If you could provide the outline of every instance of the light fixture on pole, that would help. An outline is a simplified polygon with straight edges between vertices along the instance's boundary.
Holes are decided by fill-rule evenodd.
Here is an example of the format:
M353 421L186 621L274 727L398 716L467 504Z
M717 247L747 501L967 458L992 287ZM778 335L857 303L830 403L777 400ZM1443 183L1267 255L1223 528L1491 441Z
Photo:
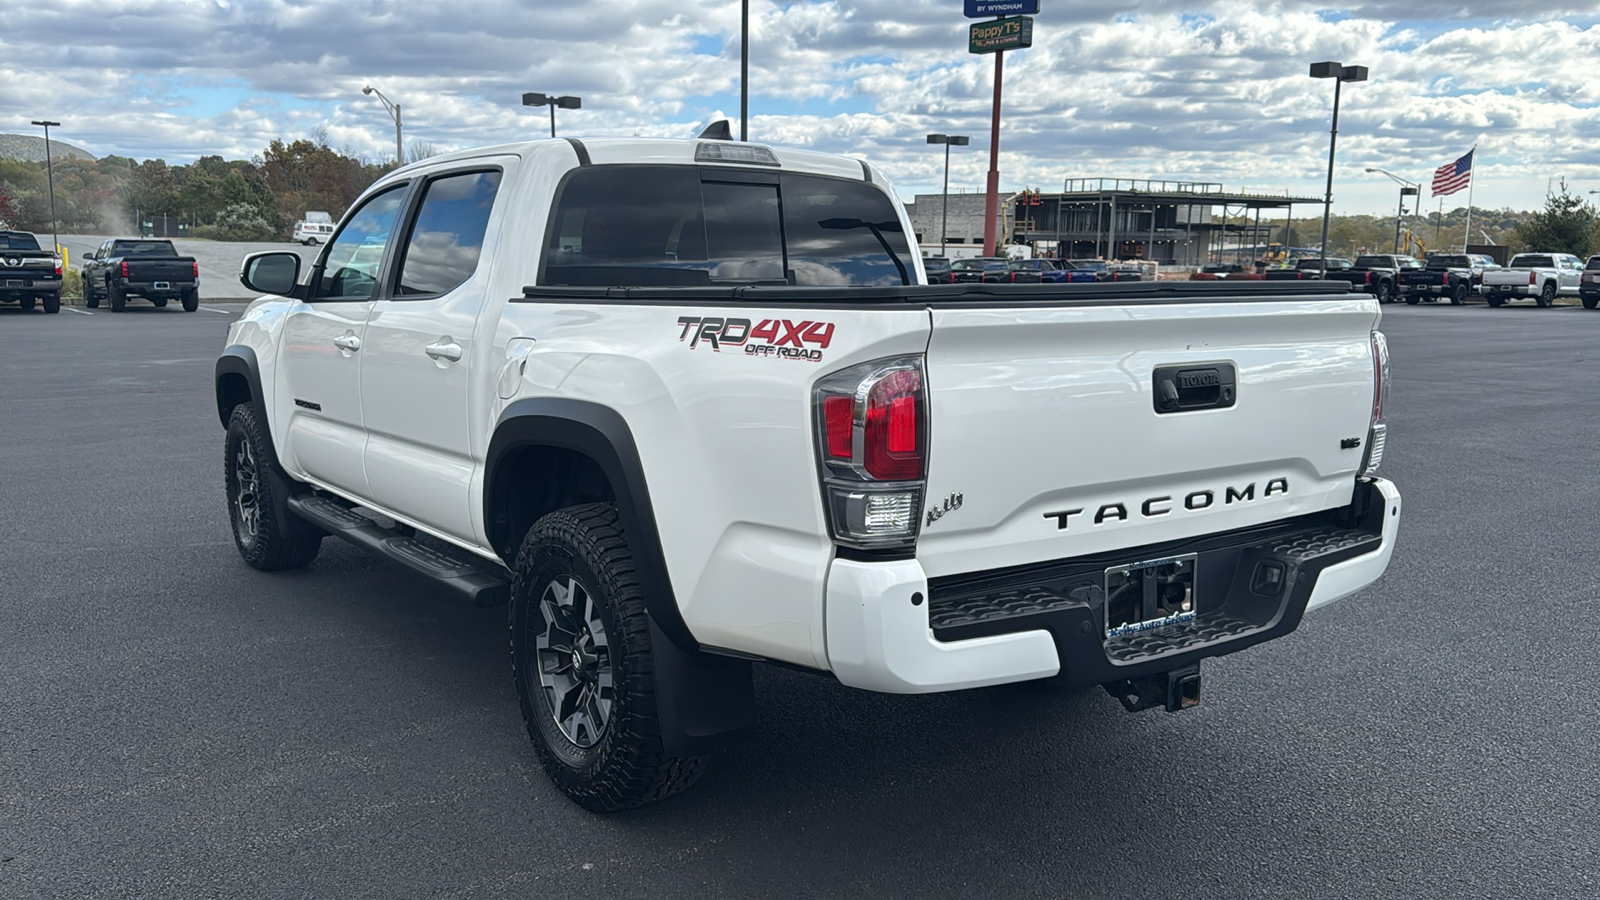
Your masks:
M533 92L529 92L522 95L522 105L531 107L550 106L550 133L552 138L556 137L555 116L555 109L559 106L560 108L577 109L581 108L581 98L574 96L556 96Z
M61 123L47 120L35 120L30 124L43 127L46 147L47 163L47 176L50 204L53 245L53 252L60 256L60 248L53 188L53 165L49 133L49 127L60 127Z
M1308 75L1313 78L1331 78L1335 80L1335 91L1330 139L1330 144L1321 250L1321 274L1325 278L1327 274L1328 237L1336 142L1338 130L1338 116L1342 83L1348 82L1362 82L1368 80L1368 68L1363 66L1346 66L1334 61L1311 63Z
M950 146L969 146L970 136L959 135L929 134L926 139L928 144L945 145L944 185L942 195L941 239L940 244L940 256L946 255L947 250L948 194L950 152Z
M1377 173L1386 176L1401 186L1395 229L1394 248L1396 253L1402 252L1400 241L1402 219L1404 215L1404 204L1406 196L1417 196L1420 204L1420 184L1409 181L1381 168L1366 167L1366 173Z
M395 125L397 166L403 166L405 163L403 155L402 130L402 118L400 105L391 101L378 90L370 86L365 86L361 92L365 95L376 96L383 104L393 120Z

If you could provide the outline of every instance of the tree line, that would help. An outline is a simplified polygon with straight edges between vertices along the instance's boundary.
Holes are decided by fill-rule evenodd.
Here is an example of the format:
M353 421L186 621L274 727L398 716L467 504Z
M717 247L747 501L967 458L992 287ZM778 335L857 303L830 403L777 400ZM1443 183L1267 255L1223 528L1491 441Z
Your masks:
M139 234L139 224L165 215L187 224L189 236L238 241L288 240L294 225L309 210L327 211L337 220L366 187L395 165L369 162L347 151L334 150L320 133L313 140L275 141L250 160L228 160L213 154L186 165L170 165L160 158L141 162L115 155L95 160L61 158L53 162L56 218L61 232L92 234ZM0 225L45 234L51 231L49 189L46 164L0 157Z

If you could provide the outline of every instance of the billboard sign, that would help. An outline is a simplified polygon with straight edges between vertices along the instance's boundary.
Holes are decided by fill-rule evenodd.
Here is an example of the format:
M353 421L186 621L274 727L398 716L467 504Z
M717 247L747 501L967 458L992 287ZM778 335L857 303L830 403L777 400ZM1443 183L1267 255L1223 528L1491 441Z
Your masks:
M1039 12L1039 0L965 0L965 16L969 18L977 18L1012 15L1033 15Z
M1032 42L1033 20L1030 16L1017 16L973 23L969 28L969 52L976 54L991 53L1030 47Z

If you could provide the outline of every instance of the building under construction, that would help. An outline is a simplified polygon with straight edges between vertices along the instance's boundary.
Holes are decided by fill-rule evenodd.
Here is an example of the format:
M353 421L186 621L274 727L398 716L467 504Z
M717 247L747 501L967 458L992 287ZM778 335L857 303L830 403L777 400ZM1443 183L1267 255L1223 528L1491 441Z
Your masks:
M1001 198L999 232L1012 244L1030 245L1038 255L1080 258L1148 260L1167 265L1197 266L1209 262L1253 262L1293 243L1287 229L1296 205L1322 207L1321 197L1295 197L1286 192L1226 191L1220 183L1097 178L1067 180L1059 194L1027 191ZM983 244L983 194L951 194L946 216L942 194L918 195L910 210L919 243L931 253L939 250L942 230L947 255L972 255L959 245Z

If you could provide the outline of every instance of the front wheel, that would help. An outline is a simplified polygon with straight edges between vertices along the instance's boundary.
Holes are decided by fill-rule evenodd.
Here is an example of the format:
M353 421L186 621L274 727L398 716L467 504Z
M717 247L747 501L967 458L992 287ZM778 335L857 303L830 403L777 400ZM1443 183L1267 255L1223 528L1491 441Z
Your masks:
M110 310L115 313L119 313L125 310L127 295L119 288L108 281L106 289L106 295Z
M322 536L313 532L308 536L303 528L297 533L293 523L279 519L274 502L274 485L269 468L273 464L265 429L251 402L234 407L225 439L225 485L234 540L242 558L254 568L265 571L304 567L319 554Z
M690 786L704 770L706 757L670 757L663 748L656 703L657 693L649 620L631 554L614 503L594 503L565 508L540 517L525 537L514 565L510 627L513 670L525 726L549 778L574 802L596 812L619 811L661 799Z
M92 283L85 279L83 285L85 304L87 308L92 309L98 308L100 304L100 299L99 295L95 290Z
M1557 291L1555 283L1546 283L1535 301L1539 307L1552 307L1557 293Z

